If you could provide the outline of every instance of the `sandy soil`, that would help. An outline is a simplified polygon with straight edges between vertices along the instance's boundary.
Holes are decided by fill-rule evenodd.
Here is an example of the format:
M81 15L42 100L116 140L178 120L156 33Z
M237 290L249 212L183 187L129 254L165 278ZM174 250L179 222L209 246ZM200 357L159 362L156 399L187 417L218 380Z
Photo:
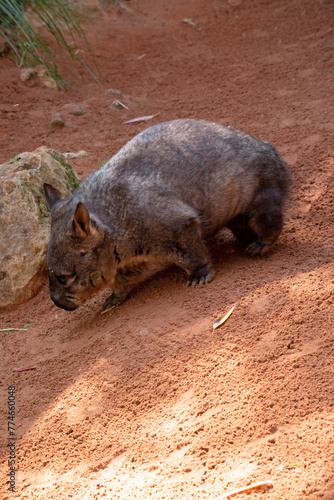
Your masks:
M26 330L0 332L1 362L1 499L202 499L221 499L230 491L260 481L272 480L273 488L264 493L240 494L237 498L264 498L270 500L334 499L334 388L333 167L334 3L329 0L207 0L129 0L130 14L113 7L87 28L87 36L95 50L103 77L101 86L91 78L58 92L21 83L20 70L1 58L1 117L0 162L45 144L63 152L85 149L89 156L71 162L83 179L137 133L156 122L183 117L202 118L233 126L274 144L292 169L293 182L284 231L272 252L264 258L253 259L246 256L226 232L212 252L217 275L213 282L202 288L186 289L184 272L173 267L143 283L125 304L102 316L98 314L104 298L101 294L73 313L58 309L50 302L47 283L29 303L1 312L1 328L28 326ZM9 447L7 404L9 386L16 387L16 493L7 490ZM224 326L212 332L212 323L238 301L236 308ZM105 92L111 88L122 91L127 109L113 109L114 95ZM148 123L124 125L123 121L139 116L159 114ZM49 125L55 112L63 114L67 126L53 129ZM78 117L69 113L68 103L83 105L87 113ZM12 368L35 365L35 370L15 374ZM182 19L191 19L195 27Z

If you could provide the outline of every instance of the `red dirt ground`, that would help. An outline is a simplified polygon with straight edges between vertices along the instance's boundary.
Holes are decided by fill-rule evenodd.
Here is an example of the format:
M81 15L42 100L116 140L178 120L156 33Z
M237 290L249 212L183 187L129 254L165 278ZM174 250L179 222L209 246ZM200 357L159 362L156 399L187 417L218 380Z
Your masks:
M334 3L329 0L154 0L132 0L126 3L133 11L127 15L115 7L87 27L87 36L95 51L103 77L102 86L90 79L58 92L36 86L28 87L19 80L20 70L1 58L1 163L22 152L46 145L62 152L84 149L91 155L71 162L83 178L137 133L153 123L183 117L203 118L232 126L274 144L293 171L293 185L284 230L273 251L265 258L251 259L241 252L226 232L221 245L212 249L217 275L213 282L202 288L186 289L184 272L173 267L143 283L126 303L102 317L99 313L104 297L98 296L73 313L57 309L49 299L47 284L29 303L1 312L1 328L29 326L26 331L1 332L1 499L190 499L211 500L224 498L228 492L259 481L272 480L273 490L235 497L273 500L334 499L334 388L333 167ZM7 410L8 386L16 386L16 492L7 491L8 449ZM122 91L127 109L118 111L111 106L115 96L105 92L112 87ZM213 332L212 323L238 300L236 308L226 324ZM52 130L49 125L54 112L64 114L67 127ZM83 116L71 116L64 106L69 103L81 104L87 111ZM123 125L128 118L160 114L147 123ZM15 374L11 368L35 364L35 370ZM184 17L194 20L196 27L183 22Z

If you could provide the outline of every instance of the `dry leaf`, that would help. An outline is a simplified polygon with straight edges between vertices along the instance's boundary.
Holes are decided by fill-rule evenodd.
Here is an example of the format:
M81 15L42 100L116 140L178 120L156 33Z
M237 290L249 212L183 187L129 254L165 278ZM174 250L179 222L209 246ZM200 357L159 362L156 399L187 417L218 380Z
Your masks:
M110 311L116 307L114 306L110 306L112 307L109 307L101 311L100 314L102 315Z
M115 109L120 110L124 109L128 110L129 108L122 102L118 100L114 100L116 101L113 101L112 105Z
M155 117L157 114L154 115L144 116L136 118L123 122L123 124L128 124L137 122L146 121L147 121Z
M224 323L225 323L228 318L229 318L232 313L234 309L237 304L237 301L228 312L223 316L217 319L213 325L213 329L215 329L219 327Z
M28 367L17 368L13 368L13 371L16 372L21 372L25 371L32 370L36 369L36 366L26 366Z
M273 488L273 482L269 480L270 481L265 481L261 482L235 490L223 496L225 497L222 497L228 499L240 494L246 493L248 494L252 492L252 491L256 491L260 490L269 489Z

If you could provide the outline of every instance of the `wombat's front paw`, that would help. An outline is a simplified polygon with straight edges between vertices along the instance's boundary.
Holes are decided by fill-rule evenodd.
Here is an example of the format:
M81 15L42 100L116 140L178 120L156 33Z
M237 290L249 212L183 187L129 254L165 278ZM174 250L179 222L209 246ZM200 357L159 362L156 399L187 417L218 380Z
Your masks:
M197 269L190 274L187 284L187 286L195 287L197 285L201 285L205 284L209 282L213 279L213 273L211 269L211 266L207 265Z
M113 308L118 305L121 305L125 300L128 294L124 295L113 293L106 299L106 300L103 305L101 312L101 314L103 314L109 311Z

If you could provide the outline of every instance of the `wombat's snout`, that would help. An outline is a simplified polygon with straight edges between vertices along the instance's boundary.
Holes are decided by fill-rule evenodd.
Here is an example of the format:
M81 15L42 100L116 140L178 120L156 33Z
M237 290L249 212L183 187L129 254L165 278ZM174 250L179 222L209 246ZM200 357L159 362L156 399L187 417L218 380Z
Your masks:
M78 305L74 304L74 303L67 300L66 301L61 299L55 294L50 293L52 294L50 294L51 299L57 307L61 308L68 311L72 311L78 308Z

